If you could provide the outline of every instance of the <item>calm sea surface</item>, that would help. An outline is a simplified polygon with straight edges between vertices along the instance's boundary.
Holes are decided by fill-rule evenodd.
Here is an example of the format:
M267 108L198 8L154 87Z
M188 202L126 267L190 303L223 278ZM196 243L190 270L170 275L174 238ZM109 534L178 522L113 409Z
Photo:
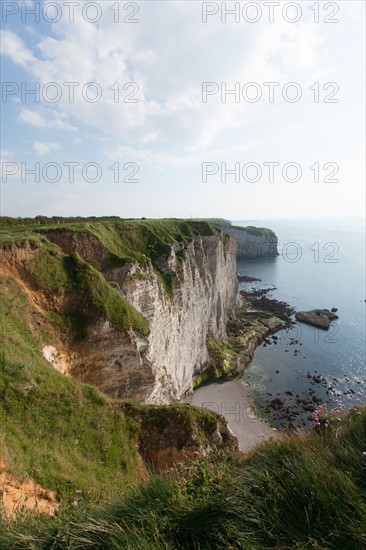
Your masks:
M241 283L241 289L260 288L274 288L267 296L288 302L296 310L305 310L317 308L338 308L339 319L326 331L297 322L292 328L276 333L277 343L262 345L256 350L253 360L244 372L243 381L249 392L258 411L279 429L289 424L287 411L297 411L291 420L294 425L304 426L310 423L310 412L303 409L303 402L316 404L316 398L334 404L339 399L348 407L360 400L366 402L365 337L366 332L365 317L366 300L365 279L365 230L361 222L340 222L247 220L233 223L244 226L251 225L268 227L274 230L279 240L279 257L254 260L238 260L238 271L240 275L248 275L260 278L261 283ZM284 402L284 407L276 411L269 405L272 400L278 398ZM308 374L322 376L321 382L315 382Z

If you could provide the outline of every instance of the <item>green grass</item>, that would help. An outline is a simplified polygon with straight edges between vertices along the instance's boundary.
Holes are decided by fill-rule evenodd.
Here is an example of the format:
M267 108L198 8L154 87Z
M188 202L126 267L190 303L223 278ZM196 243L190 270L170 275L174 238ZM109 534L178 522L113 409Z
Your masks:
M121 490L127 482L135 479L136 461L134 442L134 422L119 413L110 410L107 399L94 388L84 386L73 379L64 377L51 367L43 358L40 351L42 336L36 326L31 327L32 312L28 303L13 280L1 277L0 288L2 298L0 304L1 314L0 395L0 426L1 440L0 455L6 461L9 471L20 477L31 477L45 487L55 489L61 498L70 497L75 489L81 489L86 495L89 491L92 499L107 493Z
M366 445L366 406L354 410L332 429L303 436L289 436L275 442L267 442L247 457L218 454L180 466L166 476L153 478L146 486L137 486L122 497L97 509L82 501L78 510L65 509L54 518L27 516L10 525L3 523L0 533L0 547L5 549L87 549L175 549L220 550L224 548L256 550L274 549L361 550L366 546L366 458L362 455Z
M260 228L252 226L248 226L244 227L240 226L231 226L242 231L244 231L254 236L275 236L275 234L271 229L262 227Z
M232 375L236 368L236 361L238 356L242 350L243 346L241 343L234 338L225 338L221 340L214 339L213 337L207 337L207 348L209 356L209 365L194 379L193 384L194 389L205 382L223 377Z
M4 250L13 245L23 246L27 243L33 246L42 248L42 253L37 259L30 262L29 268L35 276L39 275L50 289L58 290L68 284L68 278L59 261L60 250L46 239L52 240L54 234L71 233L77 241L82 242L83 237L95 236L109 256L109 267L122 266L129 263L136 263L143 268L151 261L157 275L168 297L172 297L174 287L179 284L178 274L161 268L161 260L169 256L173 245L178 251L179 260L184 256L184 246L200 235L205 236L217 234L217 229L206 220L158 219L124 220L114 217L110 218L48 218L39 216L35 219L23 219L2 218L0 225L0 245ZM101 266L95 261L88 262L99 271ZM53 260L47 252L56 254ZM178 261L178 271L182 263Z
M223 227L224 226L229 227L231 226L231 222L232 221L221 218L197 218L192 220L193 221L203 221L215 226L219 226Z
M40 285L45 287L50 290L55 291L68 288L72 288L74 282L73 277L73 264L70 258L62 254L60 250L52 251L42 246L38 249L37 253L33 259L24 262L24 265L27 270Z
M9 249L15 245L19 246L28 244L32 247L46 246L50 248L55 248L48 242L46 238L39 234L35 233L31 230L28 230L22 226L21 227L13 226L7 227L9 226L2 227L0 224L0 250L5 250Z
M149 334L149 325L145 317L132 306L127 301L120 293L107 282L101 273L85 262L75 253L72 257L75 268L76 286L83 292L88 304L90 304L96 309L103 312L115 328L121 330L127 330L131 327L146 335Z
M78 234L89 233L95 236L109 252L121 260L128 261L136 261L144 264L148 258L154 259L170 251L170 245L178 245L185 242L191 242L193 238L199 235L211 235L216 233L216 228L204 221L191 222L190 220L175 219L147 220L124 220L117 218L110 221L103 219L87 219L76 221L63 222L61 218L59 224L47 223L39 225L26 219L24 224L21 219L16 223L10 223L8 218L4 218L0 226L0 245L5 245L11 243L21 243L33 237L37 243L45 239L42 235L63 231Z

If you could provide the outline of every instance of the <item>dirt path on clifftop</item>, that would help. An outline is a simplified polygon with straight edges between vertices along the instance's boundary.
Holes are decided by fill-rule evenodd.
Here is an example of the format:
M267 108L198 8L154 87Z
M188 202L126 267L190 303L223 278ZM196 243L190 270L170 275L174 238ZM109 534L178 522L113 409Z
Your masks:
M254 414L249 396L245 388L239 379L234 380L229 380L217 381L204 384L195 390L193 394L185 399L187 403L208 408L223 415L227 419L230 429L238 439L240 451L248 452L254 448L258 443L271 438L278 437L278 433Z

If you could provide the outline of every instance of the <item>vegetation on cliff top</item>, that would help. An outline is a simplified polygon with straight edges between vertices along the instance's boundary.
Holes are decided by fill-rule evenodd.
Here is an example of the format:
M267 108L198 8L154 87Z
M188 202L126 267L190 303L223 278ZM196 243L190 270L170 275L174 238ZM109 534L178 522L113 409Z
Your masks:
M132 306L127 301L118 291L108 284L102 274L91 266L90 263L84 262L76 253L72 257L74 262L76 277L76 286L84 292L87 302L100 311L103 311L114 327L121 330L127 330L131 328L138 330L145 335L149 334L149 325L145 317Z
M263 227L249 226L242 226L232 225L231 221L219 218L210 218L205 220L203 219L198 219L195 221L205 221L218 228L223 227L232 228L249 233L250 235L257 236L269 236L274 237L275 233L271 229Z
M165 219L122 219L116 216L104 217L90 217L86 218L78 217L54 217L38 216L34 218L20 218L0 217L0 244L6 244L21 239L38 239L37 235L50 230L60 230L65 229L75 232L89 231L98 237L107 249L121 257L125 257L129 259L142 260L141 255L151 257L150 251L154 255L154 244L172 244L186 240L191 240L194 235L211 235L216 233L219 227L232 227L256 236L275 236L274 232L269 228L250 226L243 227L234 225L228 220L217 218Z
M124 220L115 217L109 218L48 218L40 216L34 219L23 219L1 218L0 223L0 247L6 249L13 245L22 246L26 244L41 248L43 252L42 258L38 260L39 265L42 259L52 265L51 273L58 269L59 273L51 283L60 283L64 278L64 274L60 273L62 266L55 266L60 250L51 242L58 242L61 235L71 238L76 252L83 247L83 240L93 238L104 250L106 255L109 259L109 266L121 266L132 263L145 267L150 260L169 298L172 296L173 290L178 281L176 273L161 268L161 260L169 256L172 246L183 254L185 245L200 236L209 236L218 233L218 229L206 221L170 219L152 220ZM46 250L56 257L52 263L47 257ZM43 269L45 276L48 269Z
M51 232L58 232L65 231L74 233L76 238L78 234L93 234L107 250L121 260L146 263L147 258L154 260L156 257L169 251L171 245L179 245L185 242L191 242L193 238L202 235L213 235L219 231L207 221L198 221L178 219L140 220L123 220L119 218L94 218L57 218L57 221L50 218L39 217L39 219L15 219L2 217L0 221L0 245L7 246L13 243L18 243L29 241L36 244L45 240L43 236Z
M262 227L248 226L245 227L233 225L232 227L239 230L244 231L254 236L270 236L274 238L275 234L271 229Z
M92 508L81 498L77 509L66 508L54 518L27 516L10 525L4 522L0 531L0 545L4 550L29 548L33 550L75 548L157 550L238 548L256 550L276 549L361 550L366 544L366 406L353 410L334 427L300 436L294 435L263 444L248 456L218 455L186 463L163 477L152 477L148 484L138 486L113 502L98 508Z

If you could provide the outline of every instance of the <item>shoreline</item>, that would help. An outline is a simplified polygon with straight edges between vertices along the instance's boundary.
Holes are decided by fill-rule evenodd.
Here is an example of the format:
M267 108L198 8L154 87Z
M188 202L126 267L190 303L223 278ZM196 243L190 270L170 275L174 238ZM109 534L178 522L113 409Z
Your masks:
M279 437L280 432L277 428L270 425L267 419L260 415L248 390L245 386L241 377L245 369L252 361L255 351L263 342L266 347L267 339L285 328L294 324L291 318L295 310L288 304L266 296L273 288L245 291L239 290L245 304L237 310L238 324L231 327L229 337L237 337L241 342L242 348L238 354L237 365L229 375L208 379L195 388L192 392L184 397L182 401L198 406L208 408L222 415L226 418L229 427L238 440L240 451L247 453L264 441ZM256 282L261 280L249 277L245 282ZM276 335L272 341L276 343Z
M278 353L287 352L297 358L306 358L295 327L299 324L294 318L295 310L289 304L267 296L274 288L253 288L239 291L244 299L244 305L237 310L237 318L234 324L229 322L228 338L236 340L240 349L233 365L231 372L218 378L210 378L195 388L193 394L184 396L184 400L201 406L205 402L211 403L214 409L226 417L233 432L238 437L241 450L248 451L260 441L288 430L306 430L311 429L318 406L322 404L326 406L337 398L348 400L364 394L363 384L366 390L366 380L356 380L361 392L345 385L351 381L349 375L342 377L327 376L321 373L319 366L314 365L318 370L306 371L301 375L304 380L303 387L299 389L292 385L291 379L281 381L282 372L287 370L276 364L276 357L278 363ZM282 387L276 387L276 381L272 388L267 388L259 403L247 383L244 382L246 369L252 362L255 352L262 344L262 348L273 349L273 367L269 375L271 382L277 380ZM244 411L245 429L241 420L239 427L234 418L236 402ZM225 392L225 400L217 390L220 386ZM229 415L225 415L225 409Z
M247 453L256 447L261 442L279 437L279 433L276 428L272 428L266 421L258 416L249 393L239 377L233 379L222 379L206 382L200 386L190 395L185 398L184 402L194 405L207 408L222 415L226 418L229 427L233 434L237 437L240 451Z
M265 389L259 398L259 391L255 390L258 395L253 396L253 389L256 385L256 380L249 374L248 378L243 370L243 377L252 388L252 391L248 390L255 403L254 407L259 417L267 420L281 432L287 430L307 430L313 426L315 413L320 405L327 407L335 407L340 399L343 404L359 401L364 395L366 387L366 378L345 373L341 376L325 373L322 368L317 362L306 370L301 370L299 362L289 371L287 358L283 357L280 363L278 359L282 355L293 356L294 360L305 359L309 350L300 346L306 346L306 342L302 342L298 334L297 328L302 324L297 318L294 308L283 302L267 297L267 293L277 289L273 288L252 288L248 291L240 291L244 296L248 296L250 301L265 311L276 311L277 306L291 314L283 325L264 338L258 357L265 356L271 353L271 360L265 371L260 369L261 359L258 364L252 364L258 378L266 378ZM332 321L339 319L334 313L335 307L332 312L325 309L312 311L323 311L333 316ZM303 379L302 385L294 383L293 373ZM282 373L286 370L290 378L285 379ZM354 387L350 386L354 381ZM279 332L278 336L273 334Z

